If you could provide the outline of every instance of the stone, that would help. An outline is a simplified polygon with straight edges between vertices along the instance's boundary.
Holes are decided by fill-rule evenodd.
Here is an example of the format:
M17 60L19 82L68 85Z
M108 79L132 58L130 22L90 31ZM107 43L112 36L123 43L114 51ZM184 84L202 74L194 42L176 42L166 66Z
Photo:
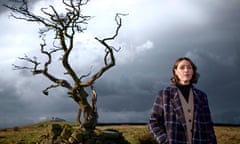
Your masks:
M56 139L58 135L59 136L61 133L62 129L61 125L57 124L50 124L49 126L48 124L47 131L49 136L54 139L55 137Z
M62 131L60 135L63 139L67 139L71 136L73 129L71 126L66 124L67 125L63 125Z
M76 129L72 127L69 125L65 125L61 126L60 124L49 124L47 128L47 134L42 135L37 143L38 144L130 144L129 142L125 140L122 134L122 133L112 129L104 130L95 129L94 131L88 131L84 129Z
M81 131L76 130L72 132L74 133L70 134L72 135L70 136L78 142L83 142L84 138L83 140L84 136L81 132Z
M103 133L100 135L106 139L116 139L120 138L122 134L119 132L111 130L105 130L101 132Z

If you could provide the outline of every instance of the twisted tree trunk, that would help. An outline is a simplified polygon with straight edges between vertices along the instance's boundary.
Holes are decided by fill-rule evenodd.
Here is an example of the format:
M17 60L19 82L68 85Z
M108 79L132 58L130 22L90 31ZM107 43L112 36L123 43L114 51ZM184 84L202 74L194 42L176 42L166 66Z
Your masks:
M77 120L79 123L81 128L84 128L90 130L96 129L95 128L97 124L98 118L98 114L96 108L96 93L94 89L92 89L92 101L91 105L88 103L87 98L88 95L87 94L83 88L80 88L78 92L75 99L74 99L77 103L79 107L79 108L77 116ZM81 117L82 115L82 119L81 121Z
M90 0L78 0L80 1L72 0L62 0L62 3L65 8L66 12L59 12L55 9L53 5L49 5L49 7L40 9L43 16L34 14L28 6L28 0L11 0L16 4L10 5L3 5L12 11L11 16L17 19L24 20L30 22L36 22L44 26L40 30L39 34L42 39L42 43L40 43L40 50L43 57L46 57L47 60L39 61L35 55L32 59L26 55L23 57L18 58L32 64L30 67L14 65L14 69L22 70L20 69L27 69L31 71L33 75L41 74L54 83L42 91L47 96L49 90L54 88L61 87L66 88L71 98L78 104L79 108L77 116L77 120L82 128L89 130L95 129L97 122L98 117L96 105L97 97L96 93L93 87L93 83L103 75L106 71L115 66L115 59L114 52L120 51L107 43L113 40L117 37L122 24L121 17L125 14L116 13L115 20L117 26L115 32L112 36L101 39L94 37L104 48L105 54L103 59L104 65L96 72L92 75L89 74L85 75L79 75L73 67L70 62L70 54L74 48L74 39L77 33L82 33L86 30L85 26L91 18L91 17L82 14L82 6L86 5ZM50 71L51 65L53 64L52 59L59 59L58 54L56 55L54 54L59 53L61 54L60 63L56 66L60 66L64 68L63 76L57 75L54 71ZM50 44L45 39L47 34L52 31L55 32L55 36L52 40ZM91 91L92 100L90 105L87 99L88 95L84 88L91 87L92 93ZM86 78L86 81L82 81L82 78ZM68 79L64 77L69 75Z

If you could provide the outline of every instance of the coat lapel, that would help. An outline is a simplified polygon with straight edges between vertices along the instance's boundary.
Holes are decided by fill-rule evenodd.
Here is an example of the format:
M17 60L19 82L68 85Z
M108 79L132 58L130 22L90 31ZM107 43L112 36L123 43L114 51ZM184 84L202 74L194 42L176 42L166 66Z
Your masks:
M197 93L197 92L193 87L194 104L194 108L195 114L194 116L196 117L198 113L198 111L202 108L198 105L201 105L201 101L202 103L201 99ZM196 118L195 117L195 119L196 119Z
M177 118L181 123L185 129L186 127L186 123L184 115L183 109L180 98L178 92L177 87L174 87L172 93L173 99L173 103L174 111L176 112Z

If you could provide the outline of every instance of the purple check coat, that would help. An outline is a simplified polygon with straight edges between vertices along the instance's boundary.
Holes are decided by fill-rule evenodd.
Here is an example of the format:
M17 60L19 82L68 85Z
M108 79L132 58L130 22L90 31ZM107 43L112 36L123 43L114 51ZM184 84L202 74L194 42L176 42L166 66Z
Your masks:
M152 110L149 121L149 128L151 133L159 144L187 144L187 140L186 123L182 107L177 89L179 89L173 84L168 87L160 91L153 105ZM194 106L194 110L193 129L192 131L193 135L193 139L192 144L216 144L217 142L211 118L210 113L208 102L206 94L193 86Z

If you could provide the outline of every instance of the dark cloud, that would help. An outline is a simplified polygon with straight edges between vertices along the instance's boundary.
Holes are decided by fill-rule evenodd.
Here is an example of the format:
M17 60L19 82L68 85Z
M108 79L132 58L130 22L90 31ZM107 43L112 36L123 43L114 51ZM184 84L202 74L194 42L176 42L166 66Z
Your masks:
M0 113L0 128L9 127L31 123L38 122L42 120L49 120L53 117L59 117L63 118L67 120L74 120L78 108L76 103L74 103L72 99L68 97L65 91L61 90L51 93L51 96L46 96L41 93L42 88L47 85L46 84L41 77L35 77L33 80L30 75L26 80L23 76L16 81L0 80L0 100L1 98L0 104L1 108Z
M24 102L21 102L20 98L17 96L15 87L13 86L7 81L0 80L1 85L0 96L1 99L0 104L1 105L0 118L1 123L0 124L0 128L3 127L13 126L16 125L24 123L22 122L18 122L17 119L18 119L17 117L27 112L28 112L28 108Z
M231 107L231 105L233 105L237 106L236 99L236 89L239 84L240 77L239 79L237 75L240 71L238 67L239 63L239 57L238 55L240 54L238 48L224 47L219 46L218 48L206 48L205 51L199 52L198 51L199 59L199 66L201 66L201 78L205 88L211 95L210 99L219 101L217 103L219 107L218 109L224 108L224 106L225 105L229 105L225 107ZM227 104L225 100L226 98L230 98Z
M207 93L209 97L210 106L216 122L235 123L239 123L232 113L237 113L239 99L237 90L239 85L240 78L237 76L240 70L238 66L240 63L239 58L240 52L239 48L240 40L238 39L240 30L240 21L238 18L237 13L240 7L240 2L235 1L232 3L224 3L218 4L205 1L199 4L204 5L211 4L205 7L201 7L205 10L208 19L204 25L185 23L177 26L170 30L169 33L163 35L157 28L149 28L149 32L143 35L152 40L156 48L151 51L138 56L133 63L129 62L128 65L118 66L118 72L111 72L111 76L102 81L99 87L99 94L106 96L107 97L101 98L100 106L116 111L120 111L125 109L129 110L142 111L151 107L157 91L167 85L171 76L171 67L176 59L183 56L189 56L198 66L201 76L200 80L197 86ZM230 114L228 120L221 120L222 115L229 116L225 115L229 112Z
M119 38L126 43L121 50L117 53L117 65L101 77L95 84L96 89L98 93L98 101L97 103L100 116L99 121L108 122L146 122L155 97L158 91L170 83L172 65L178 57L187 56L191 58L197 66L201 76L197 86L208 94L210 106L215 122L235 123L239 123L239 103L238 90L240 79L238 76L240 70L239 66L240 62L240 41L239 37L240 29L240 21L237 14L240 12L240 1L225 2L225 1L216 2L208 0L202 1L185 3L187 7L181 5L180 9L189 8L186 10L192 9L192 13L186 12L186 18L184 11L180 11L183 15L176 14L170 16L168 11L162 15L169 15L163 19L159 16L161 13L151 10L147 11L146 18L139 23L134 23L137 19L138 15L130 14L125 24L133 23L135 27L123 27ZM11 72L15 75L19 76L16 81L1 80L0 122L2 126L2 120L15 119L20 117L21 121L32 122L42 119L57 116L69 120L75 120L75 116L78 108L74 101L67 97L66 91L61 89L52 90L47 98L40 91L50 84L44 77L34 77L25 71L19 73ZM95 63L99 64L99 59ZM154 13L154 17L150 18ZM148 14L149 11L153 12Z
M0 0L0 14L5 11L7 11L7 8L3 6L3 5L7 3L9 1L4 0Z
M1 81L1 92L0 90L1 99L0 104L2 107L3 108L1 112L1 115L4 115L6 113L12 113L19 112L22 110L20 109L18 108L22 108L24 109L25 104L23 103L19 103L20 100L18 96L17 98L17 95L15 87L10 84L10 83L5 81Z

